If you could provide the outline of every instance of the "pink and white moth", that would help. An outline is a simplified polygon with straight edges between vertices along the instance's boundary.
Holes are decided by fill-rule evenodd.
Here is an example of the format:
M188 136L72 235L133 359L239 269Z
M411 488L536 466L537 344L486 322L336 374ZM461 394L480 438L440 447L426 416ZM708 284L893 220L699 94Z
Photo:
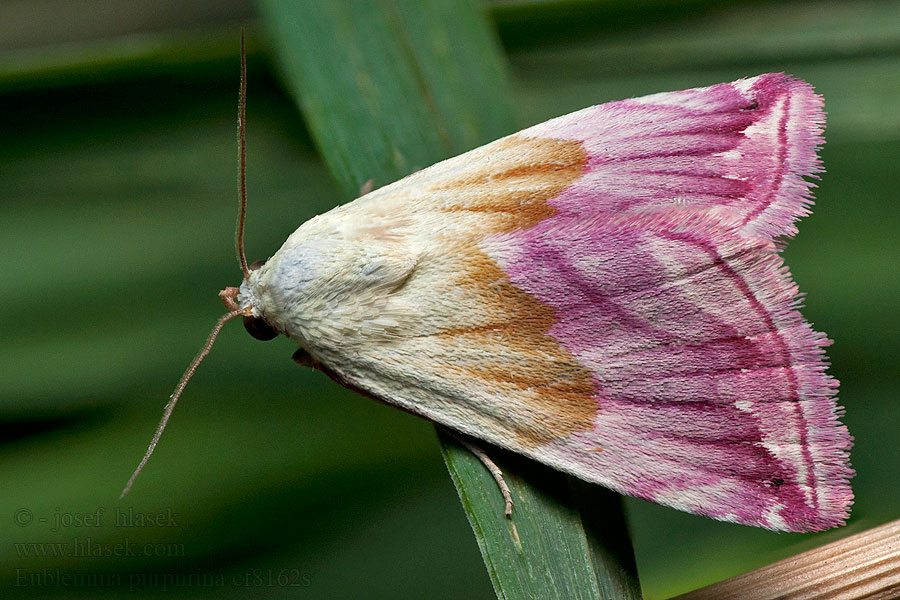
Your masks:
M813 330L798 311L800 296L778 252L786 239L796 233L795 220L809 213L811 183L803 178L822 171L816 148L824 142L822 100L807 83L782 74L768 74L729 83L608 103L553 119L415 173L305 222L264 265L245 266L244 283L221 294L231 312L221 320L241 315L256 338L283 334L300 344L295 360L318 368L346 386L464 434L526 456L564 472L626 494L717 519L785 531L815 531L843 524L852 502L849 435L835 399L838 382L826 373L825 336Z

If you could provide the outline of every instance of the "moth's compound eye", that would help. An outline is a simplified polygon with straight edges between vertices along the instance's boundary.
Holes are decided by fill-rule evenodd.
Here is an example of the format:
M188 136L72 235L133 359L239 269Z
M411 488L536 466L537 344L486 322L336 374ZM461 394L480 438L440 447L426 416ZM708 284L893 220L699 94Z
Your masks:
M255 261L248 266L249 270L252 271L258 270L260 268L267 262L267 259L261 259L263 260L259 260Z
M267 341L273 339L278 336L278 332L269 325L261 318L244 316L243 321L245 328L250 335L256 339L263 341Z

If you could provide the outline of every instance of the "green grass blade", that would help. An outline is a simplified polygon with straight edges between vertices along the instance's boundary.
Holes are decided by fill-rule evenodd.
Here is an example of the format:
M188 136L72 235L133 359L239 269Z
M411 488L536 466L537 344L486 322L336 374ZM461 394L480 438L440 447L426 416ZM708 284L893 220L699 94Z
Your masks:
M298 101L322 155L348 199L356 195L360 185L371 178L380 186L411 172L512 131L512 114L503 58L483 11L473 2L407 2L398 0L294 3L283 0L264 0L259 3L288 87ZM479 461L448 436L440 435L445 460L477 539L499 598L636 598L640 595L619 496L592 486L573 484L567 476L523 458L491 450L506 475L516 502L512 521L506 519L497 485Z
M322 155L348 198L357 196L360 185L372 178L377 187L511 131L512 123L507 84L495 40L480 12L471 5L465 7L443 2L414 3L389 1L305 2L297 3L267 0L259 4L278 49L278 60L292 93L297 97Z
M443 454L476 537L498 597L506 599L532 598L565 600L586 598L636 599L641 597L632 547L625 526L620 497L612 491L578 481L550 468L515 455L492 449L491 456L504 473L515 503L512 520L503 517L503 500L492 477L478 459L447 434L440 433Z

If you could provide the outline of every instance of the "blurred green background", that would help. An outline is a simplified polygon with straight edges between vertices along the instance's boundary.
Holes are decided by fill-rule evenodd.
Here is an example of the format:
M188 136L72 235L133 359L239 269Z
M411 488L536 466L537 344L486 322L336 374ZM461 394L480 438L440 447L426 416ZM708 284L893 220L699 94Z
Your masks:
M140 597L493 598L490 581L440 456L432 425L343 390L322 375L295 366L287 339L258 344L237 324L226 328L177 409L159 448L127 500L116 498L147 445L170 390L222 311L216 292L241 280L232 251L236 198L235 128L239 24L250 26L248 259L268 257L298 224L338 203L339 195L278 75L265 33L249 1L0 1L0 226L3 262L0 373L0 579L4 597L120 596L124 589ZM485 3L507 55L516 100L517 126L526 126L591 104L658 91L710 84L769 71L787 71L812 83L827 98L826 167L815 209L785 253L806 300L805 315L836 341L829 351L854 446L856 506L847 528L814 535L780 534L706 520L633 499L626 504L645 597L663 599L900 517L900 404L896 401L900 248L900 2L550 2L499 0ZM148 514L164 516L152 525L135 519Z

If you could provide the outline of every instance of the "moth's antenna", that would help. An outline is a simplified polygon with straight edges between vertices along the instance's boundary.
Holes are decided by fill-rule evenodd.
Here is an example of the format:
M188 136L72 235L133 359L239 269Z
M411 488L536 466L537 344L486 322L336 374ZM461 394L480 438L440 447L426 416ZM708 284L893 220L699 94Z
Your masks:
M166 406L160 423L143 458L134 472L131 476L121 494L120 499L126 495L154 451L180 396L194 373L203 359L209 352L218 334L226 322L235 317L244 313L244 309L238 309L230 312L220 318L210 334L204 346L185 372L176 386Z
M239 184L240 206L236 234L236 250L244 279L248 280L250 272L244 250L244 230L247 200L246 195L246 82L247 76L245 44L245 33L242 27L241 34L241 67L238 124L239 152Z

